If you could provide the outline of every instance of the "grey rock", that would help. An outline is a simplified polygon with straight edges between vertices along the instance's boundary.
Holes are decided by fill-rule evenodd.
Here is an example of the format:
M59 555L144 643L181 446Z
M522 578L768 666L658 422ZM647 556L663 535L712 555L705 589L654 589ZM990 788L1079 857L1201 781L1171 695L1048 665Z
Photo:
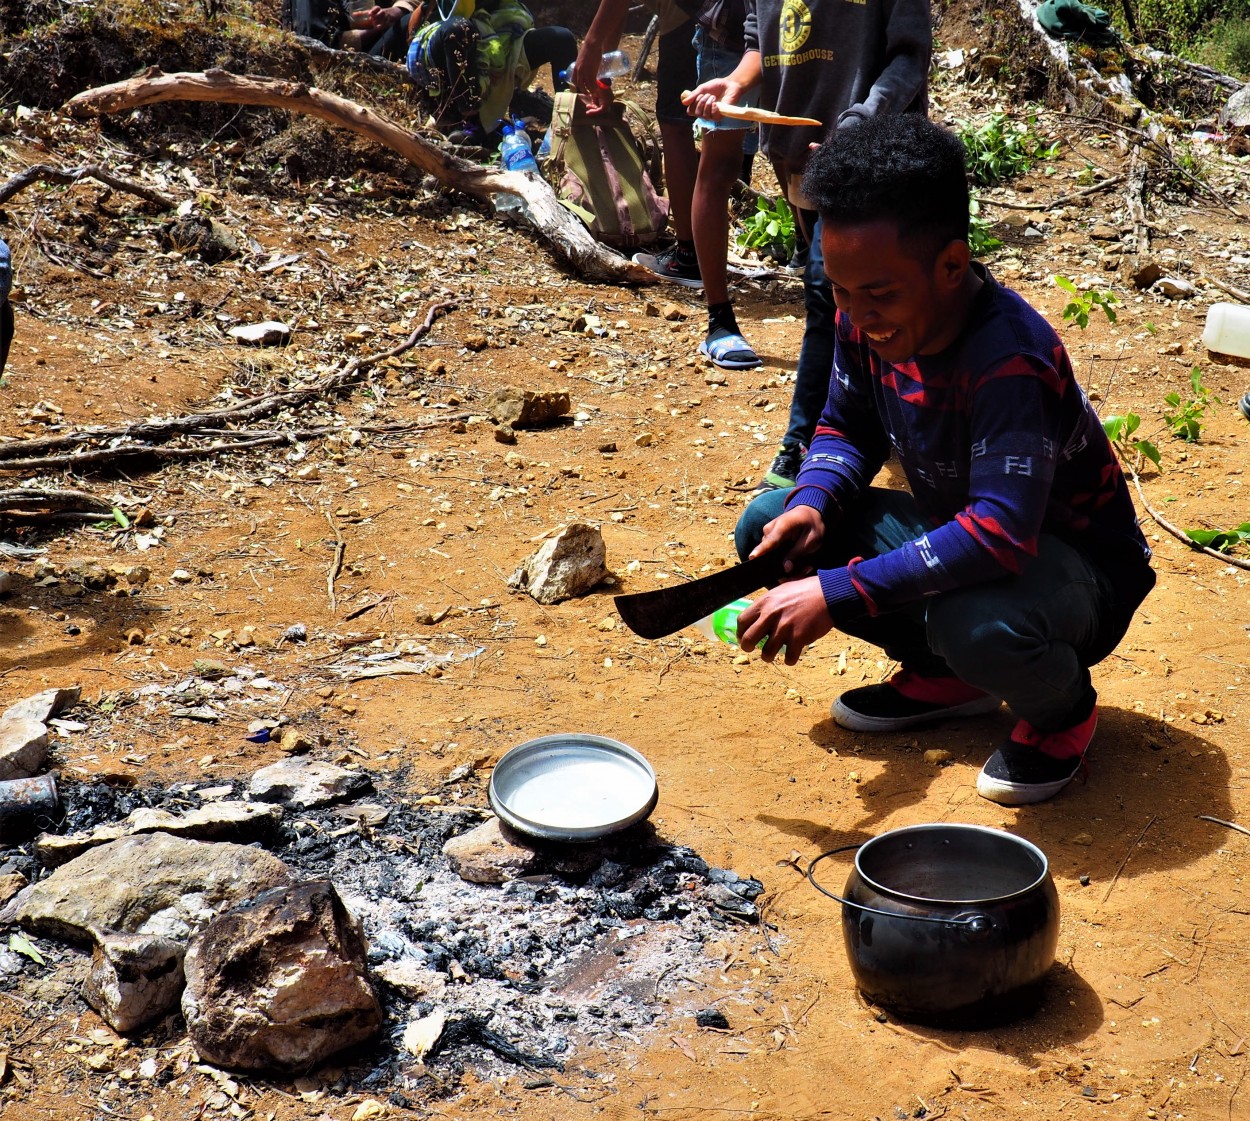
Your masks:
M1250 81L1231 96L1219 114L1219 125L1224 128L1250 128Z
M176 1006L184 985L183 963L185 947L169 939L157 936L106 931L99 934L94 947L90 973L83 987L83 997L115 1031L128 1032L158 1018Z
M607 577L606 548L601 532L597 527L582 523L573 523L544 543L536 553L521 564L509 578L509 586L527 593L539 603L549 605L587 593Z
M347 769L330 763L292 756L263 768L253 774L249 784L249 792L252 798L265 802L273 802L300 808L311 808L349 799L372 789L371 779L361 771Z
M13 872L0 875L0 904L6 903L28 884L27 878L21 872Z
M571 408L571 400L568 392L552 390L538 391L506 386L494 391L485 398L484 407L490 416L501 426L509 426L514 429L534 428L549 424L561 416L568 414Z
M12 590L14 582L14 578L12 573L6 570L0 570L0 595L6 595Z
M47 759L48 730L45 724L38 720L20 717L0 719L0 781L27 778L40 773Z
M284 323L276 321L266 321L258 323L240 325L230 329L229 333L239 344L258 346L274 346L285 345L291 337L291 328Z
M80 699L81 691L79 687L71 687L46 690L17 702L0 714L0 721L11 718L32 719L46 724L50 719L75 706Z
M189 1035L202 1059L234 1069L304 1072L339 1051L372 1037L381 1028L382 1012L367 975L365 940L358 921L347 911L330 881L309 881L262 894L253 903L221 915L193 938L185 962L187 985L181 1001Z
M374 972L389 985L410 999L435 1001L442 998L447 987L447 974L430 969L413 958L409 957L382 963L376 966Z
M186 254L195 253L206 263L213 264L236 257L241 253L239 243L234 235L221 223L207 216L189 214L178 217L164 227L161 232L162 246Z
M97 931L162 934L173 939L183 939L221 912L266 890L291 883L294 875L280 859L258 848L228 843L212 843L176 838L160 832L126 837L92 849L22 890L0 913L0 923L16 922L31 932L78 943L90 943Z
M264 839L271 834L285 812L280 806L233 800L223 800L182 813L147 807L137 809L121 822L103 824L88 831L66 835L44 834L36 842L36 851L44 867L56 867L93 847L135 834L159 832L197 840L226 840L244 843Z
M495 817L482 824L447 841L443 850L453 871L468 882L487 884L504 883L525 875L548 872L577 876L584 875L601 863L604 855L598 846L590 845L537 846Z

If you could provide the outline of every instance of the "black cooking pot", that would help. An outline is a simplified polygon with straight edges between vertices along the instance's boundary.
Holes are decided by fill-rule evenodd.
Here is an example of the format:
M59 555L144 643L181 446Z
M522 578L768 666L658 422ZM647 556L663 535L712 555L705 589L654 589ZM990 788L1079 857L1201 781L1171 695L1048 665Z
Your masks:
M818 890L843 904L843 935L856 984L867 998L906 1019L964 1027L992 1026L1022 1015L1036 1007L1043 979L1054 961L1059 922L1058 898L1044 853L1032 843L1000 830L970 824L922 824L890 831L859 846L847 846L819 856L809 865L808 878ZM854 848L858 851L842 897L818 884L813 874L820 861Z

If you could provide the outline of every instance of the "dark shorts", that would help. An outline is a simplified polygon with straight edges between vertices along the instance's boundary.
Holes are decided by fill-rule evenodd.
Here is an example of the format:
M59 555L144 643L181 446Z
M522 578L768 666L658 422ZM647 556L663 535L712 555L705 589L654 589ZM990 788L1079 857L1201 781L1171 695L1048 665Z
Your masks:
M697 54L693 42L696 21L692 17L659 38L656 111L657 120L663 124L681 124L691 128L693 122L681 100L681 92L694 88L697 83Z

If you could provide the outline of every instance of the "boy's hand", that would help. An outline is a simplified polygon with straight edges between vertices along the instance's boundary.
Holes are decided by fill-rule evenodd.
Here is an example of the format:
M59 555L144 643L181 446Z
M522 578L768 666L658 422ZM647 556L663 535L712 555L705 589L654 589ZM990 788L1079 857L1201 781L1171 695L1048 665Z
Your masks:
M734 105L741 95L742 89L741 85L727 78L710 80L682 94L682 100L690 116L713 121L721 119L718 102L723 101Z
M826 528L822 515L811 506L796 505L765 525L761 541L751 553L748 559L779 550L786 552L784 571L787 579L797 579L813 571L809 559L819 548L823 540Z
M587 99L589 112L601 111L613 102L613 92L610 84L599 81L598 74L601 67L605 48L588 37L583 41L574 65L571 84L576 91Z
M796 664L804 648L825 635L833 626L818 578L811 576L803 579L788 581L767 592L738 617L738 635L741 649L749 653L760 643L762 660L770 663L784 650L784 663L792 666Z

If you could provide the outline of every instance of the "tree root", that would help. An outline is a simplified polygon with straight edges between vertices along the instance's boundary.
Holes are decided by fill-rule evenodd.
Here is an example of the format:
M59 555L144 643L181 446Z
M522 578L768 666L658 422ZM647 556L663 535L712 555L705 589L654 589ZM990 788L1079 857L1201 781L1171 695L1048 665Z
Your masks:
M34 182L74 183L86 178L92 178L112 188L133 194L166 210L174 209L177 205L176 200L148 186L116 175L99 165L84 165L72 168L60 168L46 164L36 164L13 176L0 185L0 206Z

